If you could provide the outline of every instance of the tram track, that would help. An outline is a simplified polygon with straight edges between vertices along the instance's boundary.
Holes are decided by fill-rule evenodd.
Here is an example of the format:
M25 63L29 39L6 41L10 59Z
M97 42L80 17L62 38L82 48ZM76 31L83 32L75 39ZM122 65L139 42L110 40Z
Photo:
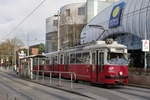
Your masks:
M11 90L22 96L28 100L34 100L32 98L27 95L24 95L26 94L22 92L18 89L16 89L12 87L6 83L5 84L2 80L5 80L0 77L0 79L3 79L1 80L0 81L0 83L5 87L6 87Z
M100 88L107 89L108 90L109 89L108 93L110 91L114 92L112 91L117 92L124 94L127 94L128 95L137 97L142 98L141 100L145 99L143 100L150 100L150 96L147 95L150 93L150 90L147 90L150 88L143 88L139 86L140 87L134 86L129 86L131 85L123 86L119 86L110 88L102 87L104 86L97 84L95 84L93 85L92 86ZM90 84L87 82L82 82L78 84L84 84L90 86L92 85ZM140 92L138 94L134 93L136 92ZM144 94L146 95L141 95L141 93Z
M120 90L115 90L118 92L129 95L135 96L145 100L150 100L150 97L144 96L138 94L138 95L134 93L129 92Z
M125 99L120 99L123 100L131 100L133 99L128 99L128 98L127 96L136 97L137 98L141 98L138 100L150 100L150 97L146 94L150 93L150 90L143 88L139 87L123 86L118 86L113 88L107 89L103 87L100 85L95 85L97 84L92 85L88 82L78 81L80 82L76 84L86 85L84 86L90 86L92 90L93 89L96 88L94 87L99 88L96 90L103 90L101 91L105 90L103 91L108 92L111 94L111 93L115 95L120 94L121 96L120 98L127 98ZM88 95L84 94L76 92L75 93L77 95L84 96L85 96L92 99L96 99L95 98L91 97L89 97ZM16 80L18 77L16 75L12 75L17 78L16 79L11 79L11 77L6 75L3 75L9 78L14 81L18 82L18 80ZM34 83L38 83L38 84L50 87L52 86L45 85L45 84L41 82L42 83L38 82L34 82ZM64 90L63 90L58 87L59 88L54 87L52 88L58 89L64 91ZM66 92L73 93L72 91L66 91L65 89ZM19 83L21 84L28 85L21 82ZM124 96L121 94L128 95L126 96ZM107 97L106 93L104 97ZM135 92L137 92L138 91L137 95ZM7 74L11 75L10 73ZM30 81L29 79L28 81ZM40 89L39 91L41 91ZM119 97L119 95L117 96ZM142 95L143 94L145 95Z
M19 79L30 82L36 84L37 84L48 87L56 89L62 91L70 93L76 95L88 98L94 100L95 98L82 94L74 91L64 89L60 88L47 85L42 83L29 80L24 78L25 79L20 78ZM12 82L17 82L17 83L25 85L23 86L32 87L30 88L34 89L38 91L45 92L43 93L49 94L56 95L49 92L45 91L42 89L37 88L30 85L26 84L23 82L19 81L17 76L13 74L7 73L8 74L8 75L1 74L3 76L9 78L7 79L14 81ZM10 77L13 76L14 77L17 79L13 79ZM67 100L69 99L65 99L63 100ZM10 75L11 75L11 76L7 76Z

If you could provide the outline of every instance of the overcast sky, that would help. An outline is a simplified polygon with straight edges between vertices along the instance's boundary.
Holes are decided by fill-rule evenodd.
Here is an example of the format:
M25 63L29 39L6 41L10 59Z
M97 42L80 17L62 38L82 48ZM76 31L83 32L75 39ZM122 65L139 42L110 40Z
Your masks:
M38 5L39 5L42 0L0 0L0 38L1 42L5 39L14 37L18 37L19 38L26 44L27 36L27 34L31 34L29 36L30 44L34 44L42 42L45 42L45 20L46 18L51 16L56 13L59 8L65 5L71 3L75 3L84 2L87 0L46 0L46 2L30 17L20 26L17 29L17 30L12 33L8 35L8 34L22 19L26 16Z

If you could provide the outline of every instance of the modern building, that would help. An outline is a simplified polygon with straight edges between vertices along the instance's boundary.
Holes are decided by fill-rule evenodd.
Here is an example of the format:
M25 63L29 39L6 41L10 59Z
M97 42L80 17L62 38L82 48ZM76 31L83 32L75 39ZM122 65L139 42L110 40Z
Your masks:
M112 38L120 43L121 43L127 46L130 54L130 57L131 65L136 67L140 67L144 65L144 58L142 50L141 51L142 46L142 42L141 41L146 38L146 39L150 40L150 21L149 23L150 15L150 1L148 0L120 0L102 11L93 19L91 20L83 30L81 34L81 44L87 43L92 41L95 40L104 40L108 38ZM109 31L102 32L104 31L100 28L103 27ZM148 66L150 66L150 58L148 57L147 63L148 61Z
M118 0L87 0L87 9L86 7L87 11L87 23L89 23L99 12L103 11L103 10L111 5L117 1L120 1Z
M74 4L69 4L64 6L60 8L60 22L59 26L60 30L60 48L63 49L70 47L72 47L78 45L80 42L80 34L83 28L87 23L86 14L86 3L72 3Z
M104 9L106 8L118 0L88 0L84 3L75 3L66 5L60 8L59 20L60 38L60 48L63 49L75 46L80 44L80 34L84 26L95 16ZM56 15L53 16L46 19L46 50L47 54L49 52L57 51L58 49L58 16Z
M87 0L87 2L83 3L75 3L66 5L60 8L59 20L60 38L60 48L63 49L75 46L80 44L80 34L84 26L95 16L101 11L116 1L117 0ZM58 20L58 16L53 16L46 19L46 53L56 51L58 48L58 36L57 31L58 27L57 26Z
M58 37L57 33L58 25L58 16L56 15L53 16L46 19L46 44L45 42L46 46L46 53L50 52L57 51L58 45Z

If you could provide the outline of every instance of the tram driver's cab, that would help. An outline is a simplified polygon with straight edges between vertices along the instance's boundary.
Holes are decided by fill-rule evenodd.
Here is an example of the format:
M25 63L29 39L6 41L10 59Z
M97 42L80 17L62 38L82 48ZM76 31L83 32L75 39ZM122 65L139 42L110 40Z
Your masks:
M119 44L116 42L111 43L110 40L108 43L104 43L99 46L99 48L93 51L92 52L92 81L104 84L118 84L123 83L127 84L128 82L128 63L127 54L127 50L126 46Z

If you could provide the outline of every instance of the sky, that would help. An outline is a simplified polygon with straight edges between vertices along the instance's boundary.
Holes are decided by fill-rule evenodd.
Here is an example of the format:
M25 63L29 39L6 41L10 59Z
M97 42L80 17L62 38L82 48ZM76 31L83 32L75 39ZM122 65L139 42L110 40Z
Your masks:
M21 25L18 26L17 29L13 30L29 13L43 1L41 0L0 0L0 42L2 42L6 39L16 37L20 39L24 42L25 46L27 44L27 40L29 40L29 44L32 45L40 43L45 43L45 21L46 18L56 14L58 9L67 4L74 3L84 2L87 0L46 0L43 5L39 6L41 7L39 8ZM26 38L30 37L29 38L29 39Z

